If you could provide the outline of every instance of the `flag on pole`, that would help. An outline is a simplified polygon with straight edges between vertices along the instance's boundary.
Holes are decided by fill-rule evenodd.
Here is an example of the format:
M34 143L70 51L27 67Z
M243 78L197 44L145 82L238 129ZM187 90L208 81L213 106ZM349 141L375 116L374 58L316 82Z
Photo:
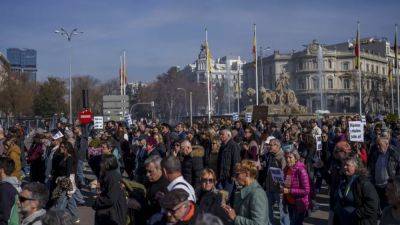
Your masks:
M393 66L391 61L389 61L388 66L388 78L391 83L393 80Z
M211 56L212 58L208 43L208 40L206 40L205 45L206 55L207 65L207 69L210 74L211 72L212 67L211 64Z
M257 49L256 45L257 47L256 38L256 25L254 24L253 36L252 51L254 62L254 67L256 66L257 58Z
M356 58L355 59L355 69L361 69L360 66L360 45L359 28L359 21L357 24L356 42L356 44L354 50L355 52L354 53Z
M394 48L394 52L395 56L394 56L395 58L394 63L394 67L397 71L398 67L398 51L397 36L397 25L396 23L395 29L395 33Z

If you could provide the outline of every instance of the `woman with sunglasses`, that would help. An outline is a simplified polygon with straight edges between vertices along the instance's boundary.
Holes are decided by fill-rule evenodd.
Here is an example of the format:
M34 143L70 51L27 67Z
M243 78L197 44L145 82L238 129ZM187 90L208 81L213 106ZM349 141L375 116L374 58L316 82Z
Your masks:
M200 188L196 193L198 201L198 212L202 214L208 213L212 213L212 214L217 216L225 223L223 224L228 224L229 220L223 209L220 205L226 204L223 194L223 192L218 191L215 186L216 182L216 177L215 172L211 169L207 169L202 170L201 177L201 184Z

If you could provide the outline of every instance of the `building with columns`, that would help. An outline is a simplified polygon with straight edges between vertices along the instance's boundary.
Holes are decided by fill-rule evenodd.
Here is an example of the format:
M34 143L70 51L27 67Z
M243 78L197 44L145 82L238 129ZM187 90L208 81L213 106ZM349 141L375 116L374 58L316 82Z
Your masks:
M282 73L288 75L290 82L290 88L295 91L300 104L308 108L310 113L321 108L320 85L320 77L318 67L318 58L317 56L319 44L315 39L301 51L294 51L290 53L282 53L276 51L271 55L262 59L262 69L258 70L259 84L263 78L265 89L274 89L275 81ZM354 68L355 57L354 56L354 43L348 42L329 45L321 45L323 54L322 61L323 68L322 71L322 107L332 112L358 112L359 100L359 76L357 72ZM389 69L389 62L393 63L394 55L389 42L385 39L366 38L361 40L361 50L362 104L363 112L370 112L374 113L383 112L389 112L391 108L391 90L390 82L388 78ZM255 69L250 62L244 66L244 75L243 77L245 89L251 88L255 89ZM392 87L395 89L395 82Z
M210 86L211 84L210 92L211 96L211 106L213 114L216 115L229 114L233 112L237 112L238 99L241 95L243 82L243 66L245 63L240 56L226 56L216 59L211 59ZM204 45L202 45L198 56L194 63L186 66L183 70L190 75L191 79L194 82L205 85L205 96L207 91L206 84L207 86L206 63L206 53Z

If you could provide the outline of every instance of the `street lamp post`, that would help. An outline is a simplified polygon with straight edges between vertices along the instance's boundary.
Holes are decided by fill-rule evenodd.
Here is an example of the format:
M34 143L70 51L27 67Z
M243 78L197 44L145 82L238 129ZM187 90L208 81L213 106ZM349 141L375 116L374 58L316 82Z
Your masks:
M56 35L57 34L59 34L64 37L65 37L69 44L70 51L69 60L69 123L72 124L72 46L71 41L73 36L76 35L84 33L80 31L79 32L77 28L74 29L70 32L66 31L64 28L60 28L60 30L55 30Z
M177 90L181 90L185 92L184 93L185 103L184 102L185 108L186 116L188 116L187 103L187 92L185 88L179 88L181 87L177 88Z

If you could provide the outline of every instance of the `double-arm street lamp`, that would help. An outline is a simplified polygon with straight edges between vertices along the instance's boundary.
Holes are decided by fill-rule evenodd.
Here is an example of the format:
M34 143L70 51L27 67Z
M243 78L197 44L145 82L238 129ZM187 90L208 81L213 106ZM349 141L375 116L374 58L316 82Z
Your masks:
M64 37L65 37L69 44L70 51L69 60L69 122L70 124L74 123L72 121L72 46L71 41L73 36L76 35L84 33L80 31L76 28L69 32L64 29L65 28L60 28L59 30L55 30L56 35L57 34L59 34Z

